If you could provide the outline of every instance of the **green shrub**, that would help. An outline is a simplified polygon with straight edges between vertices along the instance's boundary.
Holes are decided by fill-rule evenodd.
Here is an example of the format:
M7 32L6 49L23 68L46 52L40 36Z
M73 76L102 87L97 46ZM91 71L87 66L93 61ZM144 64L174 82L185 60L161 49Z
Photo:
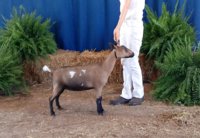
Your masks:
M36 12L29 13L25 12L25 10L21 6L19 12L15 9L13 9L12 16L12 18L8 20L5 20L5 27L0 30L0 46L5 45L9 47L12 51L15 50L19 51L22 61L27 60L34 60L39 57L43 57L56 51L56 44L53 35L49 30L51 26L50 23L50 19L43 21L41 16L36 16Z
M162 13L160 17L158 17L147 5L145 9L147 13L148 23L146 23L144 29L144 33L143 44L141 48L141 52L145 54L149 59L161 61L161 63L164 59L164 56L168 53L168 49L175 49L176 44L173 44L180 40L181 39L185 39L185 38L189 39L192 44L195 40L195 33L193 27L189 24L187 23L189 18L190 17L184 17L184 4L180 10L177 9L178 5L178 0L175 6L175 8L173 14L168 11L165 3L163 3L162 8ZM192 45L191 43L190 46Z
M155 88L153 91L153 96L158 100L167 101L175 104L194 105L200 105L200 48L197 52L193 53L191 50L190 39L186 39L184 40L180 39L175 43L173 43L177 45L173 48L175 49L170 48L167 53L164 59L164 62L156 62L157 67L158 67L161 72L161 76L156 80L155 84Z
M50 20L43 21L42 16L36 16L36 12L29 13L25 12L24 8L20 6L20 10L17 11L14 7L11 19L8 20L4 19L4 27L0 29L0 94L10 95L15 93L17 89L21 87L25 88L25 84L23 76L23 64L25 60L35 60L40 57L44 57L48 54L54 53L56 50L56 43L53 34L49 30L51 26L50 24Z
M192 47L192 51L195 52L200 49L200 42L198 42L194 43L194 45Z
M1 46L0 49L0 92L1 94L10 95L14 94L14 90L12 89L16 89L24 85L23 79L23 75L22 66L20 63L18 56L18 55L15 51L14 53L10 51L6 48L3 46Z

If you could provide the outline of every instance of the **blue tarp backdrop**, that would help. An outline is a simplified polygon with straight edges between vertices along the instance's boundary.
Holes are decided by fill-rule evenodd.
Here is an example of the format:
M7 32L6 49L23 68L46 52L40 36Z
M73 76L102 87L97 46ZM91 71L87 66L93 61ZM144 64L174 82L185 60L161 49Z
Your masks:
M0 0L0 14L6 18L10 18L10 15L13 7L19 7L19 5L23 5L27 11L31 12L35 10L37 14L43 16L44 19L49 18L55 23L52 28L52 30L55 34L55 37L59 48L70 50L75 50L79 51L88 50L103 50L109 48L108 43L114 41L112 40L113 34L113 30L117 22L119 14L119 0ZM186 15L190 15L192 12L192 15L190 19L190 23L195 27L197 34L197 39L200 40L200 35L198 34L200 31L200 0L186 0L187 4L185 9L186 11ZM146 4L150 6L159 16L161 13L161 7L163 2L167 3L169 10L173 11L174 7L176 3L176 0L146 0ZM184 0L179 0L179 7L184 3ZM3 23L0 19L0 26L3 27ZM145 15L143 20L146 21Z

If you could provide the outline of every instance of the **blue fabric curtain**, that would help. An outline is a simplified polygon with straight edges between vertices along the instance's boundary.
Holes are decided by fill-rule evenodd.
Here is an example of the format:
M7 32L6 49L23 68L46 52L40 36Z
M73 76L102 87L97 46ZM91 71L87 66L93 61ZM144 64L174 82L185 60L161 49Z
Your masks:
M55 37L58 44L58 47L67 50L74 50L78 51L89 50L101 50L108 49L109 47L108 43L114 41L112 40L113 34L113 30L117 22L119 14L119 0L58 0L54 1L46 0L0 0L0 14L6 18L10 18L10 15L13 7L19 7L19 5L23 5L27 11L31 12L35 10L37 14L43 16L45 20L46 18L50 18L54 24L51 30L55 33ZM200 8L198 8L200 5L200 0L187 0L186 9L186 15L190 15L192 12L192 15L190 19L190 23L194 26L198 34L196 39L200 40L200 34L199 36L200 28ZM167 2L169 10L173 11L176 0L146 0L146 4L150 6L159 16L161 13L161 7L163 2ZM179 7L184 3L184 0L179 0ZM3 26L3 23L1 19L0 26ZM146 14L144 17L144 21L146 21Z

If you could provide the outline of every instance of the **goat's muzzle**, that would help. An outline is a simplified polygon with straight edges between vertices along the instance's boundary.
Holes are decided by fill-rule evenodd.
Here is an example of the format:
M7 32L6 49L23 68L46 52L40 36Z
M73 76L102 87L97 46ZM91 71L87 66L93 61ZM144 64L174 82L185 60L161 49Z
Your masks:
M126 58L130 58L134 57L134 52L131 52L129 56L123 57Z
M134 52L132 52L130 56L130 57L134 57Z

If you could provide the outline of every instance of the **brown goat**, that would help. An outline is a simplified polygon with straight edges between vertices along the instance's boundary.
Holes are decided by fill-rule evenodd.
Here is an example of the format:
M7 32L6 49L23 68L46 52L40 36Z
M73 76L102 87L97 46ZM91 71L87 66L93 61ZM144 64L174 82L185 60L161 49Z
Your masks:
M102 90L105 85L106 84L111 73L113 69L117 59L133 57L134 53L129 49L124 46L119 46L113 45L113 49L104 62L100 63L92 64L85 66L77 66L61 68L54 71L51 71L46 65L43 67L43 71L45 71L52 72L53 76L53 93L49 100L50 114L55 116L55 112L53 110L53 104L54 98L56 101L56 105L58 109L62 109L59 102L59 98L62 93L65 90L63 89L79 91L85 90L94 89L96 93L96 99L97 111L99 115L103 115L104 110L102 106Z

